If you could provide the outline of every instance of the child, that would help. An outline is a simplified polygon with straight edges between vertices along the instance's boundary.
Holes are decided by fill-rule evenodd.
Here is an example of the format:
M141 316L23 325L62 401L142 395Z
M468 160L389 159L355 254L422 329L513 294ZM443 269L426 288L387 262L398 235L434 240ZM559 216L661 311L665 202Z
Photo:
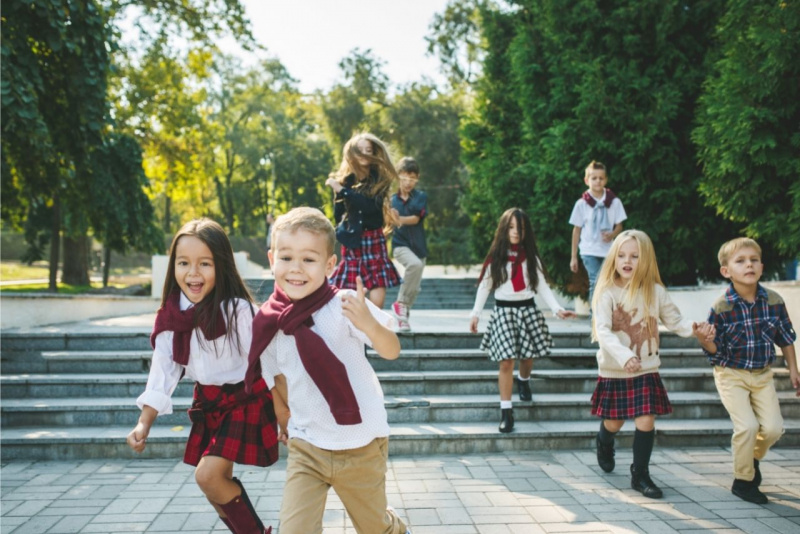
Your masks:
M334 217L338 226L336 236L342 244L342 261L332 276L332 284L341 289L356 289L356 278L360 276L369 294L370 299L378 308L382 308L387 288L400 284L400 276L388 256L384 228L392 219L388 197L391 186L398 178L386 147L374 134L360 133L351 138L344 146L342 163L338 172L327 179L326 184L335 191Z
M592 414L602 418L596 441L598 465L607 473L614 469L614 437L627 419L635 419L631 488L650 498L661 498L663 494L649 476L649 462L653 447L655 415L671 414L672 408L658 371L660 366L658 318L669 329L684 337L711 335L708 331L682 318L678 308L672 302L661 280L652 243L646 233L636 230L621 232L613 242L609 255L602 265L593 299L593 340L599 342L597 356L599 376L592 398Z
M593 296L598 273L605 258L609 251L612 241L623 229L622 222L627 218L625 210L619 198L609 189L605 188L607 181L606 167L598 161L592 161L585 170L584 182L589 188L575 204L569 222L573 227L570 268L573 273L578 273L578 251L589 278L589 303L593 302Z
M760 246L751 238L738 238L723 244L718 253L721 274L732 282L725 293L717 299L711 310L708 321L716 330L716 336L701 344L714 370L715 383L721 399L733 423L732 449L734 474L732 493L745 501L764 505L768 499L758 488L762 479L758 463L783 433L783 423L771 367L776 358L775 343L780 347L789 369L791 382L800 397L800 382L794 345L796 336L782 298L776 293L760 285L759 280L763 272Z
M151 339L154 351L146 389L136 401L142 412L137 425L127 437L128 444L136 452L143 452L152 424L158 415L172 413L171 396L183 374L195 381L193 402L189 414L192 426L184 457L184 463L196 466L195 477L198 484L227 527L234 533L270 533L258 517L240 481L233 476L233 463L268 466L278 459L276 418L267 384L260 379L249 393L245 393L243 380L247 369L246 351L250 344L253 310L252 299L237 271L231 245L222 227L214 221L204 218L186 223L173 239L165 284Z
M493 241L479 277L479 284L473 309L470 315L470 331L476 334L480 315L491 290L494 290L495 306L480 346L481 350L488 351L490 361L499 362L498 384L500 395L501 419L498 431L505 433L513 431L514 422L511 396L515 360L520 359L519 373L516 379L520 401L532 401L532 395L529 382L534 358L549 355L552 344L552 339L542 313L535 304L534 297L537 293L543 297L552 311L560 318L574 317L575 313L560 306L547 283L529 218L520 208L510 208L501 216Z
M246 383L255 383L262 376L275 377L275 406L289 406L277 412L282 440L289 446L286 482L280 516L280 534L320 533L328 489L332 486L340 498L358 533L407 533L406 527L387 504L385 481L389 429L381 386L365 355L365 345L371 345L381 357L391 360L399 357L400 345L396 334L388 328L395 321L366 299L360 277L356 277L356 291L340 291L328 284L328 278L336 265L334 228L321 211L311 208L296 208L275 220L272 247L268 254L275 278L275 291L255 317Z
M427 250L423 220L427 214L427 194L415 189L419 178L419 166L413 158L405 157L399 161L397 166L400 182L398 192L391 197L392 213L396 226L392 236L392 252L394 259L404 266L405 270L397 299L392 305L392 309L397 319L400 331L410 331L409 317L410 311L419 293L422 274L426 262Z

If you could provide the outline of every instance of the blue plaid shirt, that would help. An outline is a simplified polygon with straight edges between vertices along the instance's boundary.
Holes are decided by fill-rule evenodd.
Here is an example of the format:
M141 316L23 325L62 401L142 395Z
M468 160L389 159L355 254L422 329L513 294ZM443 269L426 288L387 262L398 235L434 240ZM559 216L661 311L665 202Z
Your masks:
M775 292L758 285L755 301L751 303L745 300L739 295L731 284L723 296L717 299L711 310L708 321L716 327L715 343L718 351L714 354L704 351L712 365L750 370L760 369L773 364L776 355L775 344L783 348L794 343L796 336L782 298Z

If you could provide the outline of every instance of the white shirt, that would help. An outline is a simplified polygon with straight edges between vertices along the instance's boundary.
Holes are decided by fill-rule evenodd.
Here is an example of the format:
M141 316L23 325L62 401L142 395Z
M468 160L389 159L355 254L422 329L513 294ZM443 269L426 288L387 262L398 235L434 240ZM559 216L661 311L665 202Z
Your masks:
M557 313L564 310L555 297L545 278L540 264L537 269L538 284L537 291L531 290L528 272L527 259L519 265L523 271L525 287L522 291L514 291L511 276L512 262L506 262L507 280L494 291L495 300L516 301L534 298L537 293L541 295L553 313ZM490 271L488 267L483 278L480 282L478 287L474 306L470 314L470 318L479 316L487 300L491 290L492 280Z
M594 208L590 206L582 197L575 204L569 220L569 224L577 227L581 227L581 231L579 245L579 254L587 256L606 257L611 247L611 242L607 242L603 241L602 236L595 235L589 223L592 219ZM608 216L612 228L627 219L626 212L619 198L614 198L608 209ZM602 198L596 202L601 203L605 201L606 195L605 191Z
M348 378L358 403L362 422L356 425L338 425L331 413L329 405L301 362L294 338L279 330L261 356L263 376L284 374L287 383L289 408L291 413L288 424L289 438L299 438L325 450L341 450L358 448L368 444L376 438L389 436L390 432L382 389L377 377L365 354L365 345L371 346L370 339L343 315L340 296L355 293L351 290L341 290L336 296L311 316L315 324L310 329L322 338L332 352L345 366ZM373 317L381 324L390 328L394 325L394 319L367 300L366 303Z
M235 298L236 306L238 335L240 343L236 344L236 333L231 333L232 337L224 336L209 342L198 328L193 331L190 341L190 354L187 366L175 363L172 357L174 332L170 331L162 331L156 338L149 376L145 391L137 399L137 405L141 408L145 405L152 407L161 415L173 413L171 397L180 379L184 368L186 377L204 385L214 385L235 384L243 381L248 365L248 353L251 342L254 311L246 300ZM180 298L180 310L185 310L194 305L182 292ZM267 386L273 387L270 376L267 382ZM224 308L224 302L221 306L221 313ZM202 344L198 336L202 336Z

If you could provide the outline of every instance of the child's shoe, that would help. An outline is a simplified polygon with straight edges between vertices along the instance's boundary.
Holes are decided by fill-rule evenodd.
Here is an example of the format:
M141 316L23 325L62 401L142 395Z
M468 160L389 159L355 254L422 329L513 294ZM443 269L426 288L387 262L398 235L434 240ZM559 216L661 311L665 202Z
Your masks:
M501 421L499 427L499 431L502 433L508 433L512 431L514 426L513 408L502 408L501 411Z
M651 480L649 473L649 467L646 467L637 469L633 463L630 468L631 472L631 488L641 493L646 497L654 499L660 499L663 495L662 490Z
M768 502L768 498L760 491L754 481L746 481L738 479L735 479L732 486L731 491L734 495L745 501L757 504L765 504Z
M613 471L615 467L615 445L613 440L608 444L603 443L598 435L596 439L597 456L598 464L604 472L609 473Z
M392 304L392 311L398 322L398 327L399 331L410 331L410 324L408 318L409 311L406 305L398 301Z
M518 377L515 377L515 382L516 380L520 401L532 401L532 394L530 386L530 380L522 380Z

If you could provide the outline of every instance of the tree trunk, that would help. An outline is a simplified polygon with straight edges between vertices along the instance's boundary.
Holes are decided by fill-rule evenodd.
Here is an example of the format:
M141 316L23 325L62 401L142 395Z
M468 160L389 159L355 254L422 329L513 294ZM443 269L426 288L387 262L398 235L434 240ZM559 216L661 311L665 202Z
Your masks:
M66 284L81 286L85 286L90 285L89 270L89 264L90 238L84 234L83 236L71 237L64 236L63 240L64 244L64 256L62 282Z
M58 292L57 279L60 251L60 233L61 229L60 218L60 201L58 195L54 196L51 236L49 266L49 277L48 290L51 292Z
M107 288L108 286L110 269L111 249L108 247L104 247L103 254L104 254L103 258L102 277L103 281L102 282L103 288Z
M165 212L163 224L163 229L165 234L170 235L171 231L170 232L171 208L171 198L167 195L165 195Z

